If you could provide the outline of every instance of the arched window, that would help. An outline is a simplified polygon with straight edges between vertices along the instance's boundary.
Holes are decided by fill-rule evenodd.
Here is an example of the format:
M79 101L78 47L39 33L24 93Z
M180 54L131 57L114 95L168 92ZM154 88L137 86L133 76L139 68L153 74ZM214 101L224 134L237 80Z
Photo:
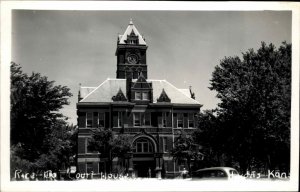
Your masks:
M152 153L154 151L152 142L149 140L144 138L140 138L135 141L133 147L134 145L134 152L137 153Z

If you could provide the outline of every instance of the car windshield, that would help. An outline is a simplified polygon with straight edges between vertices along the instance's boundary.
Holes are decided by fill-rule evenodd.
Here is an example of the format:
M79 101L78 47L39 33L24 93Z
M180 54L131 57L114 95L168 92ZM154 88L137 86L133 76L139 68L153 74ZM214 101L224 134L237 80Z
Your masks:
M239 175L237 171L235 170L229 170L230 175L233 176Z

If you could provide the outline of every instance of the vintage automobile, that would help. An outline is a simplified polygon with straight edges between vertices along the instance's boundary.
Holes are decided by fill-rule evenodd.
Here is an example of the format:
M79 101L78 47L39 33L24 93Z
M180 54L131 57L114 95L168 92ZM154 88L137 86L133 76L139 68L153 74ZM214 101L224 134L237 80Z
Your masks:
M192 173L192 180L214 180L228 180L245 179L244 177L240 176L237 170L233 168L229 167L212 167L210 168L206 168L197 170Z

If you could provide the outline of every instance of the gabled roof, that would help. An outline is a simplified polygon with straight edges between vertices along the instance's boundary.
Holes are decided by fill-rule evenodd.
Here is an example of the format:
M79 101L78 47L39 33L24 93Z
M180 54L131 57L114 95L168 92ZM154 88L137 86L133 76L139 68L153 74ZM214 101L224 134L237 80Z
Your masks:
M135 89L142 88L146 88L151 89L151 82L147 82L147 81L144 76L142 72L139 77L137 77L139 78L133 81L133 85L132 88L137 88Z
M127 99L122 91L122 89L120 88L117 94L118 95L113 96L112 99L112 100L116 102L121 101L127 101Z
M119 91L121 89L123 93L127 93L126 84L126 79L107 79L101 84L96 88L84 97L80 102L80 103L89 102L100 102L108 103L113 102L112 97L116 95ZM167 81L165 80L147 80L147 82L152 83L153 93L153 103L157 103L157 99L159 98L161 94L163 89L168 96L171 101L171 103L178 104L200 104L199 102L193 99L185 94L179 89Z
M168 96L164 90L163 88L162 92L157 100L157 102L171 102L170 98Z
M136 28L133 23L131 19L130 22L128 26L123 35L119 35L119 44L126 44L127 36L131 36L129 35L133 32L136 36L138 36L139 41L139 45L146 45L146 43L144 39L137 29Z

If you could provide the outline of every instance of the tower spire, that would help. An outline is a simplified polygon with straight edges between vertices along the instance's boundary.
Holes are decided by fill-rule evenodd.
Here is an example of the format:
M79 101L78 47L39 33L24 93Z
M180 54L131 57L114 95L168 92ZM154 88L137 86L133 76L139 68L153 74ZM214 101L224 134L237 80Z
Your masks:
M143 36L138 31L133 23L132 19L131 17L129 23L123 35L118 35L117 49L115 54L117 57L117 71L116 78L128 79L128 75L131 75L133 79L138 79L139 75L142 73L145 79L147 79L147 73L146 54L147 46ZM131 97L126 97L129 98Z

